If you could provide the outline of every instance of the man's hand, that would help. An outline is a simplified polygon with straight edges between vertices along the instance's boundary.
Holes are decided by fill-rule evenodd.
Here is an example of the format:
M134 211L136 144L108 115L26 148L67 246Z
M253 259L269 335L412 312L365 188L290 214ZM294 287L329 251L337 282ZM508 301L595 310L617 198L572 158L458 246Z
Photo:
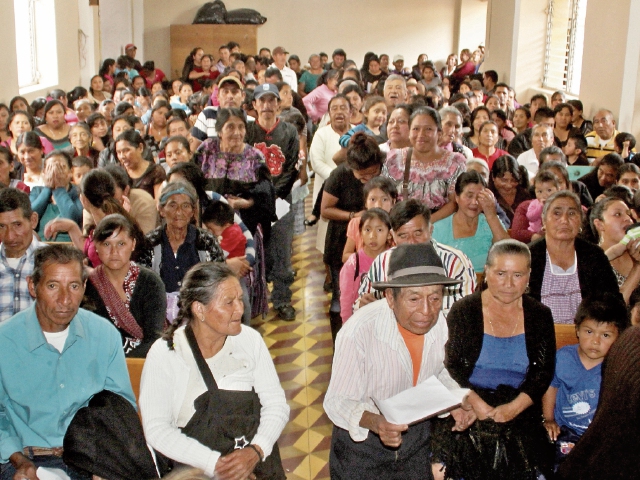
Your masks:
M477 417L473 409L466 410L462 408L458 408L451 411L450 413L455 420L455 424L451 431L463 431L470 427L475 421Z
M36 473L36 468L34 464L30 459L25 456L20 452L14 452L10 457L10 461L16 470L16 472L13 477L13 480L38 480Z
M360 307L362 307L377 300L374 294L370 293L368 293L361 296L359 302Z
M386 446L396 448L400 446L402 442L402 433L408 429L408 425L398 425L387 422L385 418L381 415L368 412L364 412L360 422L360 427L367 428L378 435L382 443Z
M256 451L251 448L245 448L232 451L233 452L220 458L217 462L215 469L215 478L221 480L245 480L249 478L260 459Z

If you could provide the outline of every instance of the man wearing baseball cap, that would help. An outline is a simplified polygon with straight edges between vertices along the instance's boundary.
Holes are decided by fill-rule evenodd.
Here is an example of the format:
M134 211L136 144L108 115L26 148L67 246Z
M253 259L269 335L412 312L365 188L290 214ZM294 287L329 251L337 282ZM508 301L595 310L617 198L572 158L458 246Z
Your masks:
M324 401L325 411L334 424L329 462L331 478L341 479L360 478L366 479L381 478L386 479L429 478L430 454L428 447L430 420L423 420L411 425L398 425L388 422L376 407L374 399L381 401L394 396L434 376L450 389L459 387L444 367L445 345L448 339L447 323L441 309L445 286L459 284L459 280L448 277L439 256L430 243L399 245L391 255L387 281L374 283L374 288L384 291L384 299L368 305L357 311L346 323L337 336L331 379ZM466 429L475 419L473 413L458 408L451 412L456 420L456 429Z
M289 53L284 47L280 46L274 48L272 52L273 63L270 67L276 67L281 72L283 77L283 81L290 85L292 90L297 93L298 82L296 73L290 68L286 64L286 60Z
M217 97L219 106L208 106L199 114L195 123L191 131L191 135L196 143L195 148L208 138L218 136L215 128L218 111L219 108L241 108L245 98L244 87L238 78L232 75L221 78L218 82L218 86ZM254 121L253 117L247 116L247 121L252 122Z
M280 99L278 88L272 84L266 83L255 88L253 105L258 115L255 122L248 124L245 141L263 153L271 174L277 197L291 204L291 189L298 176L298 160L299 142L297 130L294 126L279 119L278 110ZM284 320L291 321L295 319L296 312L291 304L292 292L290 287L294 280L291 263L294 213L291 209L279 219L272 225L271 236L266 246L266 268L268 280L273 282L271 301L280 318ZM278 49L274 49L274 60Z
M139 72L142 68L142 67L141 63L137 60L135 58L137 52L137 48L134 44L130 43L125 46L125 55L126 55L131 58L134 64L133 68Z

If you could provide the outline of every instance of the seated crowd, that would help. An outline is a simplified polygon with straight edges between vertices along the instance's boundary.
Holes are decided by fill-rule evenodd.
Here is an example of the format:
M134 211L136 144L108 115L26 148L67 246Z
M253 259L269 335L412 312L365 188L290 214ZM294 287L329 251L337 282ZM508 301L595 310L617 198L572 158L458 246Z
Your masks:
M179 477L181 467L197 469L185 478L286 479L277 442L289 419L289 406L265 342L249 322L272 305L280 320L296 320L291 288L295 275L291 261L294 235L317 223L316 245L326 266L325 290L332 295L328 314L336 353L323 409L334 424L329 463L332 479L532 479L633 478L639 468L638 368L640 309L640 166L632 134L618 131L613 113L603 107L585 120L582 103L559 92L518 104L515 91L491 70L481 72L485 47L450 55L441 71L422 53L414 66L405 67L403 55L366 54L361 69L342 49L310 56L307 66L280 46L249 57L232 41L211 54L196 46L186 58L181 78L169 80L153 61L139 63L132 43L117 60L106 59L88 87L53 91L31 103L17 95L0 112L0 480L36 480L46 468L63 470L71 479ZM450 389L469 389L461 403L444 415L408 424L394 424L383 417L377 404L433 377ZM138 400L129 381L126 358L145 358ZM556 350L555 330L573 324L578 343ZM313 175L312 210L305 218L304 201Z

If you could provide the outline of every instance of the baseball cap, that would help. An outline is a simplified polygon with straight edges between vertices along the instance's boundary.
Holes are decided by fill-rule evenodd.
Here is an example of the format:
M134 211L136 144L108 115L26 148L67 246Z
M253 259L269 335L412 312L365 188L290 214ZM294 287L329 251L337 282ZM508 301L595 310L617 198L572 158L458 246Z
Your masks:
M225 83L231 82L237 85L240 89L244 88L242 84L239 79L234 76L230 75L221 79L218 83L218 87L223 87L221 86Z
M125 51L131 49L137 49L137 48L134 44L130 43L125 46Z
M279 91L277 87L273 84L269 84L265 83L266 84L258 85L254 90L253 96L255 100L256 100L267 94L273 94L278 99L280 99Z
M289 54L289 52L285 50L285 48L281 46L277 46L279 47L274 48L272 52L272 56L278 54Z
M394 63L398 61L404 61L404 57L401 55L395 55L393 58L393 62L391 63Z

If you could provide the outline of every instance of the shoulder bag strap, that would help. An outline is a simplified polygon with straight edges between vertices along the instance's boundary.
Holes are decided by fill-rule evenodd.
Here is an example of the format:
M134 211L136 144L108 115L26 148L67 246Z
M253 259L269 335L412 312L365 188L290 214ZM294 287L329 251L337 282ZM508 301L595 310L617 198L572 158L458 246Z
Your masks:
M403 181L402 189L403 195L403 200L405 201L409 199L409 179L411 163L411 160L413 148L409 146L408 150L407 155L405 162L405 167Z
M194 357L204 381L209 391L212 392L219 390L217 384L209 367L204 358L198 345L193 331L191 325L187 325L185 328L185 334Z

